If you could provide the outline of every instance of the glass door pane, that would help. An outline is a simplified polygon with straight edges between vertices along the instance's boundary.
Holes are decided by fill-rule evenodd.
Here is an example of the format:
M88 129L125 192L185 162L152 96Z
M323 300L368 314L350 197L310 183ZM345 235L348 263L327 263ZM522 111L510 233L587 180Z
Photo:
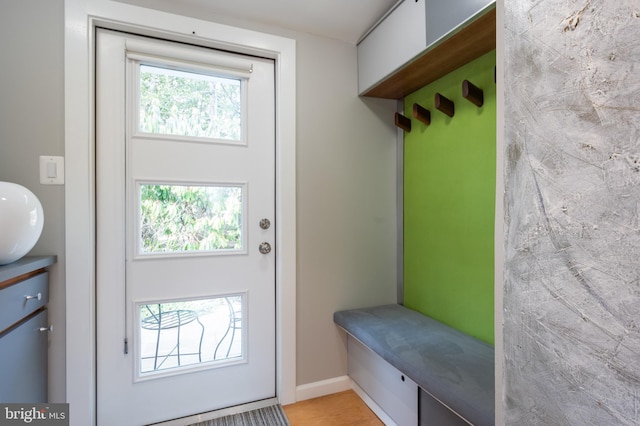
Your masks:
M177 369L210 368L244 361L245 347L243 314L245 295L235 294L202 299L139 303L136 308L139 315L139 379Z
M240 251L244 250L244 187L240 185L203 185L139 184L139 218L140 218L137 248L140 254L147 254Z
M242 140L242 79L210 75L184 70L145 65L139 65L139 131L144 133L196 137L236 141Z

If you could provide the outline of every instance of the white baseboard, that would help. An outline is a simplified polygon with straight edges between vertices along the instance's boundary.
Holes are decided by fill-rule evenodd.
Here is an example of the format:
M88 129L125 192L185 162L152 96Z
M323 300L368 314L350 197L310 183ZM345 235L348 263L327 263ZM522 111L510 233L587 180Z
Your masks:
M371 397L347 375L346 375L334 378L297 386L296 391L296 401L301 401L324 396L352 389L378 417L386 426L398 426Z
M331 394L352 389L352 380L346 375L320 381L297 386L296 391L296 401L302 401Z

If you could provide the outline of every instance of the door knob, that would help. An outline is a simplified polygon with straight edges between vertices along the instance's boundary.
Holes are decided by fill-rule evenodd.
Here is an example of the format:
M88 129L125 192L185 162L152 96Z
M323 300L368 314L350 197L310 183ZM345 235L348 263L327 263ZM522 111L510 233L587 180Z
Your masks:
M259 245L259 249L260 253L265 254L266 254L270 253L271 249L271 245L267 242L264 242Z

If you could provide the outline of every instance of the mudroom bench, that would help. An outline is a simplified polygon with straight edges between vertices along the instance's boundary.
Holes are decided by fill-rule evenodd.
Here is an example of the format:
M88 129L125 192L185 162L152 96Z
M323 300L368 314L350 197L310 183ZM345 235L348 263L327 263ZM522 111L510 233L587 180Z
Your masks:
M494 426L494 350L493 346L465 334L429 317L400 305L396 304L342 311L334 313L334 322L347 332L348 348L349 376L393 422L400 426L413 425L461 426L470 424L478 426Z

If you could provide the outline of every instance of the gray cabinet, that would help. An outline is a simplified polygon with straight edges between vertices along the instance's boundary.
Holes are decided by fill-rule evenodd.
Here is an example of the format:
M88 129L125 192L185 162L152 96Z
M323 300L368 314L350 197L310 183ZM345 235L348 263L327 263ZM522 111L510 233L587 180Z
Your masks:
M55 256L35 256L23 258L11 264L0 266L0 378L0 403L47 402L47 358L48 334L51 329L47 320L48 284L48 273L46 268L55 262Z
M30 316L16 327L11 329L0 338L0 361L2 365L2 381L0 385L0 401L7 403L40 402L47 402L47 333L39 330L47 327L47 311L44 309Z
M469 423L424 390L420 388L419 395L419 409L420 415L419 426L469 426Z
M495 0L464 0L453 2L449 0L426 0L425 8L426 46L430 46L436 43L449 34L459 30L467 25L467 21L472 20L487 7L495 3Z
M395 99L399 99L495 48L496 42L495 15L495 0L458 0L454 2L447 0L404 0L398 2L387 15L372 28L358 44L358 89L360 95Z
M388 416L397 426L414 426L418 424L418 387L416 383L387 362L380 356L353 337L348 335L348 374L359 387L379 406L383 413L376 411L376 414L384 420L384 416Z

